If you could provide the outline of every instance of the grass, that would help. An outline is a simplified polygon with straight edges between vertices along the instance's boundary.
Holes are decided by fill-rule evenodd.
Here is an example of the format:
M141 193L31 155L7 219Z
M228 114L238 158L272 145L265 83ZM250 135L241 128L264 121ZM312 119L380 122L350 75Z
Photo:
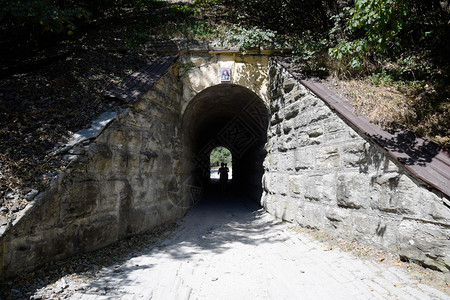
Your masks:
M450 113L450 104L445 97L441 97L437 90L430 84L420 81L393 81L384 77L376 76L370 76L365 78L341 80L334 78L328 79L328 85L350 101L356 114L368 117L370 121L388 130L401 129L406 129L412 131L418 135L432 140L446 148L450 148L450 136L448 120Z

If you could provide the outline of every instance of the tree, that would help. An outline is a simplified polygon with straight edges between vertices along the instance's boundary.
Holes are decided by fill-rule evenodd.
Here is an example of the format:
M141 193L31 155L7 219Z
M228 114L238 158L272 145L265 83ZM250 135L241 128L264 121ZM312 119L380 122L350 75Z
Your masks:
M223 162L229 164L233 163L232 162L232 155L230 151L227 148L223 147L218 147L214 149L213 149L210 155L210 163L211 167L218 166Z

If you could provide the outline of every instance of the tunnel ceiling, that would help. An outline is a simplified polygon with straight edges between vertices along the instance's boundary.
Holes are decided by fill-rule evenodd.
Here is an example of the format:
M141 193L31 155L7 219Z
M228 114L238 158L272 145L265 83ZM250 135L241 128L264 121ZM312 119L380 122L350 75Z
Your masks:
M268 111L263 101L254 93L248 89L238 85L226 84L222 84L213 87L207 88L196 96L187 107L183 117L183 127L185 130L185 137L190 144L197 150L207 144L214 140L217 145L221 144L227 146L220 142L224 132L228 130L233 132L246 131L253 138L260 142L265 141L269 117Z

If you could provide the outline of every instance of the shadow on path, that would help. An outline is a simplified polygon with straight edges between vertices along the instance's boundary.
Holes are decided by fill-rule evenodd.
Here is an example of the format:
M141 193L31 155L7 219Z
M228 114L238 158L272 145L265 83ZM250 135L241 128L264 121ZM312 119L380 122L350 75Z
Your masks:
M280 242L281 239L269 240L261 238L267 230L282 222L274 220L268 223L267 218L263 219L265 213L261 206L247 198L242 191L237 185L229 184L225 193L221 195L219 184L214 182L207 187L203 199L194 207L190 210L183 220L179 221L180 226L173 236L162 243L167 247L167 251L173 258L186 259L195 254L206 251L218 254L223 252L231 248L237 243L251 245L257 245L263 243L273 243Z

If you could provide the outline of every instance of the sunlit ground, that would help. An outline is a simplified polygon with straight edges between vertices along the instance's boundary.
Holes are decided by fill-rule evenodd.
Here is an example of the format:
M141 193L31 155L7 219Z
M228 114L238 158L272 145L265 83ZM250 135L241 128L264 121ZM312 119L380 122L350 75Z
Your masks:
M210 179L213 180L217 180L219 179L219 175L218 171L219 167L212 167L210 170ZM232 167L229 167L229 175L228 179L231 180L232 178Z

